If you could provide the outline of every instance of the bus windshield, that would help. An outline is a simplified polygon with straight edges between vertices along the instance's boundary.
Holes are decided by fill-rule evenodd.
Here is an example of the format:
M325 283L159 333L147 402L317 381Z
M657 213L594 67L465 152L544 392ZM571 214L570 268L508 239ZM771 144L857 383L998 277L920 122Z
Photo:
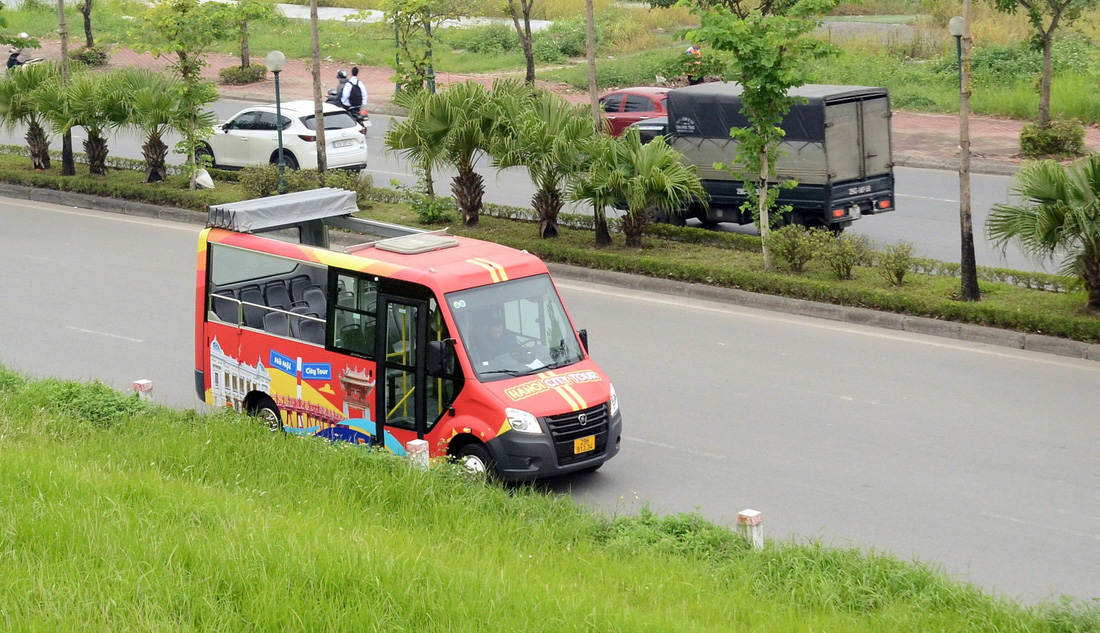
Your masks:
M532 374L573 364L583 360L582 349L549 276L544 274L446 294L446 299L454 317L464 346L479 379L484 382Z

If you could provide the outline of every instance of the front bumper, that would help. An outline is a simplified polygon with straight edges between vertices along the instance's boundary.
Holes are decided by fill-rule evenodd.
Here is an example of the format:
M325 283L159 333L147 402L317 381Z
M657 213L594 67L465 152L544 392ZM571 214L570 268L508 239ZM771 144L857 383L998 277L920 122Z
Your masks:
M607 429L607 438L602 450L595 451L593 455L565 464L560 464L552 436L546 433L534 435L512 431L506 432L491 440L486 445L495 461L497 476L506 481L519 481L539 479L581 471L595 467L612 458L619 452L621 441L621 410L610 419Z

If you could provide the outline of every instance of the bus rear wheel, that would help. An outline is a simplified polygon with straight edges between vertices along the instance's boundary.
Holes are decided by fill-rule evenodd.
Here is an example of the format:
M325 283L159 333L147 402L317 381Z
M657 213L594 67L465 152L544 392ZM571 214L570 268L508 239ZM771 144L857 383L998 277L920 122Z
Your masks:
M252 412L271 432L283 432L283 426L277 405L269 398L258 403L255 407Z

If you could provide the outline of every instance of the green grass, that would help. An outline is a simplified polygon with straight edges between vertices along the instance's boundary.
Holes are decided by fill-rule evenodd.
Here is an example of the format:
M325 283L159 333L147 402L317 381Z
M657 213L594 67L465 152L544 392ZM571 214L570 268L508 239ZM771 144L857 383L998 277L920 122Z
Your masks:
M482 484L443 464L421 473L398 459L353 446L273 435L253 420L233 414L205 416L150 407L103 387L48 380L34 383L0 367L0 566L0 627L7 631L378 631L894 631L1043 632L1100 630L1100 614L1078 605L1045 604L1034 608L986 596L973 587L948 581L934 569L875 554L772 542L759 553L730 531L692 515L603 517L579 507L566 497Z

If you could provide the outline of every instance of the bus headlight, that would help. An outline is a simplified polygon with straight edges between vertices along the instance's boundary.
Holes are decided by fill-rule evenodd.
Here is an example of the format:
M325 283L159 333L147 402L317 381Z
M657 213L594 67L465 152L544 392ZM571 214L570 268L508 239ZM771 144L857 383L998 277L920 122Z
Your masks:
M514 430L519 432L533 434L538 434L542 433L541 427L536 417L530 413L522 410L511 408L506 408L505 411L510 427Z
M610 384L610 397L609 401L610 415L612 417L618 412L619 408L619 403L617 398L617 394L613 384Z

